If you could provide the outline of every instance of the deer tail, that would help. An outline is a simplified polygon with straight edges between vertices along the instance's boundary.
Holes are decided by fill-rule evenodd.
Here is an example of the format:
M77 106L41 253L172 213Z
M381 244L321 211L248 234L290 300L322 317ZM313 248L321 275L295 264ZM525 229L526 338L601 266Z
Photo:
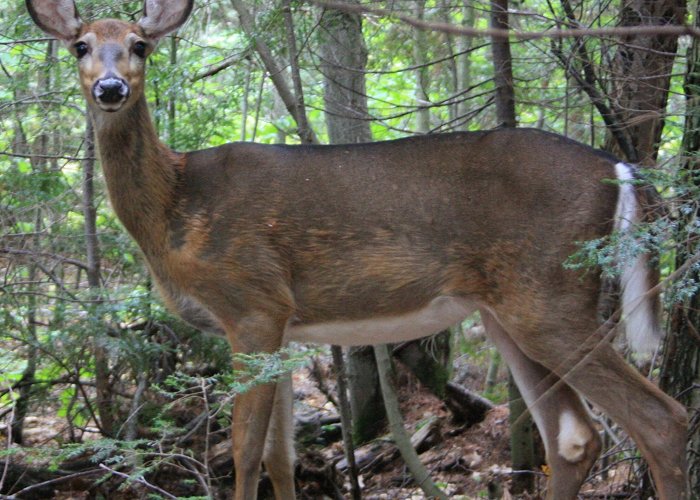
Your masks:
M660 304L659 299L659 291L653 289L658 282L658 270L650 264L651 255L647 252L640 252L623 264L621 279L622 320L624 321L626 334L629 345L635 351L643 354L654 353L662 337L662 333L659 323ZM615 229L622 233L632 231L635 225L643 219L644 209L640 201L641 191L632 182L635 178L635 168L625 163L617 163L615 167L619 188L619 192L616 210Z

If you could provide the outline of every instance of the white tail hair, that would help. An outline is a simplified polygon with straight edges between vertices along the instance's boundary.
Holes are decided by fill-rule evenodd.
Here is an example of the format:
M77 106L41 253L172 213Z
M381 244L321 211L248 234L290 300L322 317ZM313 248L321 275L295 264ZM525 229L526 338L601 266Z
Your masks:
M658 346L662 337L662 333L658 323L657 310L657 294L648 293L653 284L652 272L648 265L649 255L644 253L636 256L624 265L621 278L622 296L622 318L625 324L625 331L630 347L635 351L642 354L653 353ZM619 184L619 192L615 220L615 228L619 231L623 232L631 230L641 219L642 210L636 192L635 186L630 182L634 180L634 168L621 162L615 165L616 173Z

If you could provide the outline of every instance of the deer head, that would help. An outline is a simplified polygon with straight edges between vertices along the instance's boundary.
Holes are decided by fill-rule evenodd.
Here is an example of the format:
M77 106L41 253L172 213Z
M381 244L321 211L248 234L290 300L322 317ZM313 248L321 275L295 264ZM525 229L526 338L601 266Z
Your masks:
M82 92L89 104L107 112L117 112L128 107L143 90L146 59L154 49L159 39L181 26L187 19L193 7L193 0L145 0L142 18L134 24L112 19L86 23L81 20L73 0L27 0L26 4L29 12L36 24L42 29L65 43L78 62Z

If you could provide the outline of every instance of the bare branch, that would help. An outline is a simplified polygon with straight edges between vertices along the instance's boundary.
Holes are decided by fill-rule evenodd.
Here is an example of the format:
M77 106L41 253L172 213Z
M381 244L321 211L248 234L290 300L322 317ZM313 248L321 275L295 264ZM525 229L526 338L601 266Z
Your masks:
M526 32L497 28L479 29L470 27L453 25L449 23L420 20L406 15L397 13L389 9L375 8L341 2L321 0L309 0L320 7L359 14L369 14L380 17L393 18L421 30L439 31L445 33L460 36L483 38L513 38L519 40L530 40L546 38L563 38L587 36L623 37L632 35L663 36L675 36L688 35L700 39L700 28L688 25L635 26L631 27L626 26L602 28L554 29L537 32Z

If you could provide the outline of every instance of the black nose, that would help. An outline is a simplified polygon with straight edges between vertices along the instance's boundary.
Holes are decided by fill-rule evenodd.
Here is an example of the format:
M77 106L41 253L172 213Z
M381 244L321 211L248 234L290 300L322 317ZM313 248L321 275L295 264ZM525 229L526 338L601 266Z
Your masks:
M123 79L114 77L107 77L96 82L93 87L93 96L99 101L108 104L114 104L126 99L129 95L130 91L129 87Z

